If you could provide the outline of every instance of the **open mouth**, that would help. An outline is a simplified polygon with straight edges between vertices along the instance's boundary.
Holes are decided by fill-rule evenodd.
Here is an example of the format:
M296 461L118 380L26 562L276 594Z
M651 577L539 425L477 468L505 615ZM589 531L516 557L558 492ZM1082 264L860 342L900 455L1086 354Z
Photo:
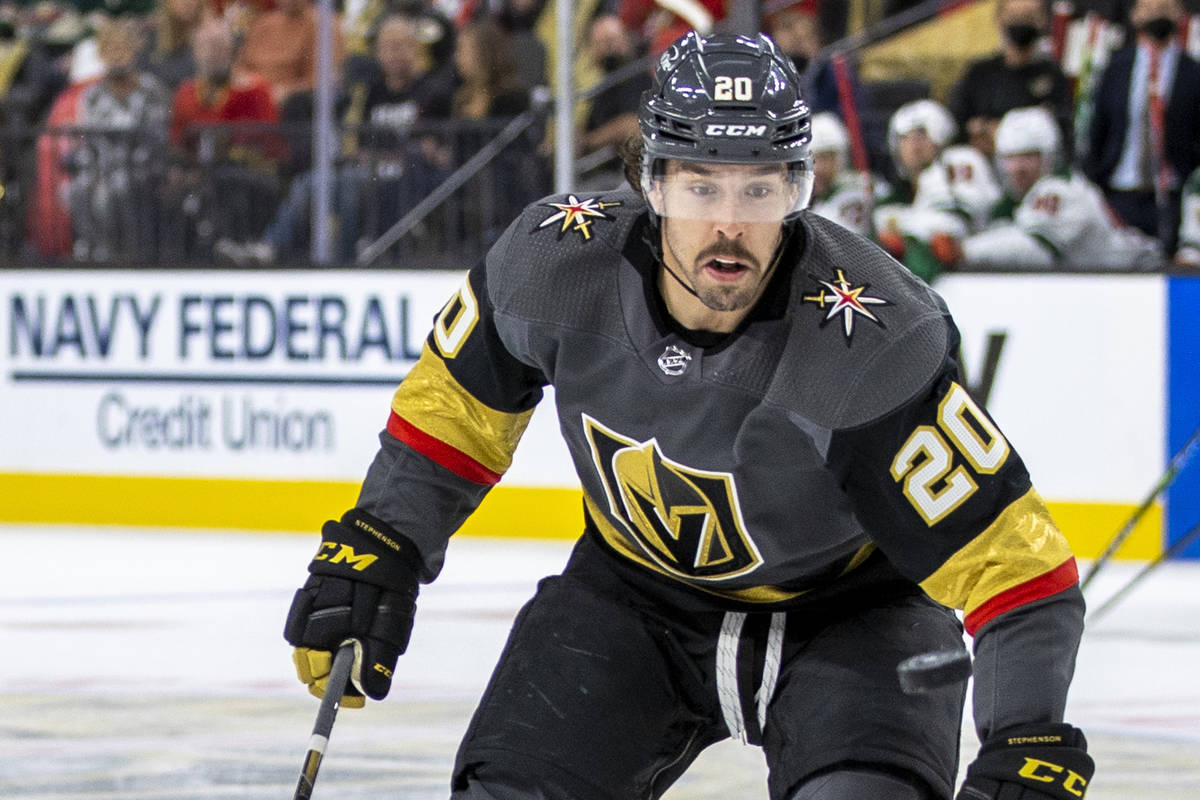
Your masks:
M723 257L715 257L706 261L703 265L706 270L716 273L718 276L729 277L736 277L747 271L749 268L744 262L734 259Z

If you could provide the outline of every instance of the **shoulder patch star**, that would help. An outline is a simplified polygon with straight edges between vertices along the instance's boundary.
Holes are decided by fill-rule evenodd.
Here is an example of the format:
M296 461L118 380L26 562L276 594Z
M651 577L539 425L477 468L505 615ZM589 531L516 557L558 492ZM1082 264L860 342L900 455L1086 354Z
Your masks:
M557 233L560 241L569 229L581 234L584 240L591 240L591 226L596 219L613 219L605 213L603 209L622 205L617 201L600 201L595 198L580 199L573 194L569 194L565 203L549 202L542 204L557 211L541 222L535 230L548 227L557 223L561 223Z
M828 309L821 326L841 314L845 338L848 344L852 336L855 316L861 315L883 328L883 322L867 307L871 305L891 305L890 301L882 298L869 296L864 294L870 285L852 286L842 269L837 269L835 279L828 281L812 276L823 288L815 294L802 296L802 302L815 304L822 310Z

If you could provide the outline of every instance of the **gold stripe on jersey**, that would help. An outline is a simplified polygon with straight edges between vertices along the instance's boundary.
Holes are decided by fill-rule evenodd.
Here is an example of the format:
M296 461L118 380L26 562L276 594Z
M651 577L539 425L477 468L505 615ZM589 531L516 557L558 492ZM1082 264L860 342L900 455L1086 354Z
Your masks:
M989 527L956 552L920 584L931 597L944 605L963 610L969 615L989 601L1014 588L1051 572L1074 557L1067 541L1053 521L1040 495L1032 488L1006 508Z
M419 359L395 392L391 406L396 415L431 437L461 452L497 474L503 474L511 464L513 453L533 413L532 409L518 413L501 412L485 405L468 392L454 377L445 364L426 343Z
M632 562L678 581L705 593L730 600L746 603L771 604L789 601L807 593L809 589L793 591L770 585L753 586L742 589L716 589L682 577L678 574L664 568L652 559L645 556L641 550L615 527L603 514L593 499L585 491L584 500L588 515L607 544L620 555ZM854 553L839 574L844 575L863 564L876 549L875 543L866 543Z

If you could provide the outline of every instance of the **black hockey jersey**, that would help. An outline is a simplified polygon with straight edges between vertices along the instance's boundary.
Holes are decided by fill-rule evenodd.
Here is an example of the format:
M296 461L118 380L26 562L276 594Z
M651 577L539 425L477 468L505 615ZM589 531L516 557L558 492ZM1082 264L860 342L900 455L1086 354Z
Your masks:
M363 486L358 505L392 525L421 548L429 581L439 571L448 539L503 474L544 387L552 384L562 431L584 490L589 535L600 537L610 554L654 581L671 581L728 607L783 608L881 558L945 605L963 610L971 633L1001 613L1053 596L1078 582L1074 557L1038 496L1016 451L957 379L958 332L938 295L869 242L815 215L801 214L765 295L735 332L706 342L673 324L658 299L648 214L638 195L624 191L588 196L555 196L527 207L439 314L418 362L396 391L382 447Z

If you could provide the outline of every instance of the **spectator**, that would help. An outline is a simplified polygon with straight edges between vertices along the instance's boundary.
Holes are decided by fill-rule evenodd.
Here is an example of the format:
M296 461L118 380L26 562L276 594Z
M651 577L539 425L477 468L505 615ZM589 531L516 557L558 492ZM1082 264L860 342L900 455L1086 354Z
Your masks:
M76 122L80 128L89 129L70 157L70 210L75 231L74 254L77 260L105 261L117 256L147 260L154 252L156 197L165 163L169 99L161 84L152 76L138 71L134 63L142 41L134 20L125 17L105 23L97 33L98 54L105 70L102 79L84 89L79 98Z
M140 63L143 70L155 76L172 93L185 81L196 74L196 61L193 55L192 43L193 35L207 16L208 0L160 0L148 37L147 45L140 58Z
M602 90L592 98L578 140L578 153L594 163L581 182L581 188L588 190L603 190L615 188L625 179L617 152L622 143L640 134L637 118L637 113L642 92L650 87L649 71L639 69L635 74ZM606 81L640 56L632 36L617 15L605 14L594 19L589 28L588 49L589 56L601 72L601 81Z
M546 5L547 0L502 0L501 7L496 15L497 22L509 35L516 58L522 85L528 88L547 84L547 52L545 44L537 34L536 27L539 19Z
M844 125L833 112L822 112L813 116L811 121L812 139L811 151L814 182L810 209L813 213L834 221L856 233L870 235L872 191L864 181L864 176L849 167L850 140Z
M373 55L373 46L380 24L389 16L398 15L408 18L417 26L418 38L430 61L428 68L431 72L450 67L452 61L456 38L455 25L439 8L452 4L435 3L428 0L366 0L357 11L353 11L354 4L347 4L348 17L343 27L347 53L356 56L366 55L370 59Z
M951 89L948 106L969 143L990 159L994 154L994 131L1004 113L1014 108L1043 105L1054 115L1066 142L1070 143L1073 130L1073 96L1069 79L1044 46L1049 22L1047 0L997 0L994 19L1000 33L1001 53L971 62L960 79Z
M963 260L969 267L1033 267L1047 269L1098 269L1129 270L1161 267L1163 263L1155 240L1135 230L1115 225L1099 190L1081 174L1067 166L1058 123L1044 107L1015 109L1005 114L995 132L996 157L1001 167L1006 195L991 226L962 242Z
M258 13L248 25L239 57L239 66L242 70L261 74L272 85L273 97L277 105L282 104L288 96L298 91L311 90L315 86L318 43L317 16L310 0L277 0L275 8ZM336 19L333 25L333 58L336 69L340 69L344 48Z
M237 128L239 123L277 124L278 116L268 83L261 76L235 71L235 41L227 21L213 17L196 30L193 39L197 76L184 81L174 95L170 132L173 159L167 202L174 212L167 217L169 232L164 243L182 251L206 250L216 230L239 241L258 239L267 220L262 217L262 209L274 207L278 200L278 163L284 152L278 135L264 128Z
M47 3L30 10L25 24L18 27L16 44L6 70L13 77L3 100L6 119L12 125L33 126L43 123L54 99L68 86L71 55L77 44L89 34L77 12Z
M634 33L636 37L647 42L650 55L656 57L681 36L691 30L709 34L726 15L726 0L692 0L688 2L664 2L660 0L614 0L618 7L619 16L627 29Z
M767 19L768 32L783 52L790 57L797 70L802 76L802 94L814 114L831 110L844 120L845 116L839 96L836 73L831 58L821 56L823 41L817 18L811 13L804 10L797 4L771 14ZM848 66L847 73L851 88L851 96L857 104L861 102L858 81Z
M449 165L458 166L494 138L499 129L495 121L511 119L529 108L529 92L520 85L515 56L508 35L494 22L484 19L472 23L459 32L455 56L455 64L460 84L454 95L453 118L465 122L489 121L494 124L457 126L454 141L456 150ZM545 192L540 169L536 168L536 140L541 134L540 126L535 126L506 147L476 179L476 189L468 194L469 204L461 221L470 230L477 231L488 244L498 235L516 210Z
M340 256L352 261L362 245L378 237L442 181L447 166L439 156L437 138L426 134L414 136L414 128L451 117L454 88L452 73L435 60L425 18L409 9L383 17L373 40L375 68L350 86L350 107L345 118L348 125L365 124L358 140L349 144L348 165L341 182Z
M515 116L528 108L528 92L520 81L516 59L507 33L494 22L487 18L472 23L459 32L454 58L454 62L460 83L454 94L452 113L455 118L473 120Z
M430 73L427 50L421 43L418 26L410 16L389 13L379 24L373 40L374 54L372 68L356 71L355 81L347 87L343 160L337 174L332 206L339 220L335 258L344 264L354 260L359 239L380 234L440 181L441 176L421 147L429 145L409 136L417 121L449 117L452 89L442 73ZM243 246L224 239L216 245L219 254L237 263L291 261L300 255L307 242L314 176L311 170L298 174L260 241Z
M1178 245L1175 256L1175 263L1180 266L1200 267L1200 168L1196 169L1185 184L1182 195L1181 220L1178 236Z
M900 178L876 206L872 219L880 244L919 276L930 282L948 265L958 259L954 243L983 227L993 206L1002 194L988 162L978 150L968 145L952 145L958 129L947 108L927 98L900 106L889 121L888 142Z
M1180 191L1184 179L1200 164L1200 64L1183 52L1175 35L1183 12L1180 0L1136 0L1129 16L1137 35L1127 46L1113 54L1096 87L1087 154L1082 165L1088 177L1102 188L1112 208L1124 222L1160 239L1168 256L1173 253L1179 225Z

